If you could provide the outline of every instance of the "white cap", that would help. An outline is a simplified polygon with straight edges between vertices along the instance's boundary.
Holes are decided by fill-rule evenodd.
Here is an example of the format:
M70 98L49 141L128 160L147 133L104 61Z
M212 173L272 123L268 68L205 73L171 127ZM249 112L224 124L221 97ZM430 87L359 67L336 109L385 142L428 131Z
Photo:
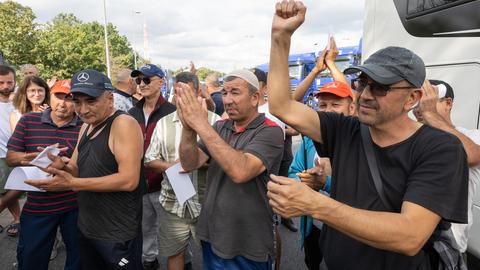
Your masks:
M446 96L447 90L446 86L443 84L438 84L437 86L439 94L438 93L439 98L444 98Z
M257 78L254 73L248 70L244 69L240 69L231 72L224 77L236 77L240 78L244 80L251 85L257 90L259 90L259 82Z

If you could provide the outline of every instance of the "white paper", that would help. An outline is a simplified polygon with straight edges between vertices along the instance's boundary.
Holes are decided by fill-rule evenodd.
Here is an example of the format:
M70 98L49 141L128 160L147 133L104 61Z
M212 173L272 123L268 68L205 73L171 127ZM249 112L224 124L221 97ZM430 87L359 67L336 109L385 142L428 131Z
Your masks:
M177 198L177 199L182 206L188 199L193 197L196 193L195 189L191 180L188 173L179 173L184 170L179 162L166 170L165 172Z
M9 190L35 191L45 192L33 186L29 185L24 182L26 180L39 180L48 179L50 176L45 172L36 167L17 167L13 169L8 178L4 189Z
M60 149L56 147L52 146L48 146L34 159L29 163L32 165L37 166L43 168L47 168L52 162L48 157L48 153L52 153L55 157L56 156L60 153Z

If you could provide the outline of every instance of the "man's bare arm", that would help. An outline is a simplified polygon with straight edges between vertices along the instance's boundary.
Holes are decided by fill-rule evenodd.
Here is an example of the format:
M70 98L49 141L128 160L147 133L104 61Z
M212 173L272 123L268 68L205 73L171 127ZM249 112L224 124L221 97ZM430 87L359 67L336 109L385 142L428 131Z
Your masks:
M337 57L339 52L334 38L332 36L331 39L331 47L325 57L325 63L330 72L330 74L334 81L340 81L349 84L348 80L346 78L342 72L338 68L335 62L336 58Z
M288 217L304 215L310 215L315 219L321 220L333 228L363 243L376 248L393 251L413 257L422 248L433 232L440 220L440 216L433 212L419 205L409 202L403 202L401 212L399 213L372 211L354 208L315 191L303 184L287 178L274 176L268 184L270 203L275 211L281 215Z
M301 2L294 2L294 6L289 2L277 3L272 27L271 42L270 61L268 77L269 87L269 109L272 114L294 129L318 142L321 142L320 121L317 113L307 106L292 99L290 91L290 85L288 69L288 56L290 47L291 37L293 33L304 21L306 9Z
M233 182L240 183L248 182L265 171L265 167L262 161L257 157L249 153L245 153L240 150L237 150L233 148L228 144L220 136L210 125L206 124L196 130L208 149L210 154L220 165L227 175L229 175Z
M199 168L208 161L209 157L197 146L197 133L189 128L185 128L185 124L182 130L181 140L179 150L180 161L183 169L186 171L191 171Z
M467 159L469 167L480 165L480 145L477 144L465 135L457 130L451 125L444 120L438 113L428 112L424 112L422 115L427 124L434 127L455 135L462 143L464 148L467 155Z

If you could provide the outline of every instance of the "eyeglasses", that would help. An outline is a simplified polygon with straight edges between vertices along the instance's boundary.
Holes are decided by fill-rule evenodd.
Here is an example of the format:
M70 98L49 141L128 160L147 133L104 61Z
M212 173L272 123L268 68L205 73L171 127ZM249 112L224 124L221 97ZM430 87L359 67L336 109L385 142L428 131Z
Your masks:
M152 80L151 79L147 77L143 77L143 78L138 77L136 78L135 79L136 84L140 85L142 81L142 79L145 85L149 85L150 84Z
M43 89L27 89L27 94L33 95L34 94L45 94L45 89L41 88Z
M362 92L368 85L370 91L373 96L386 96L390 90L399 89L412 89L416 87L411 86L397 87L393 87L388 85L381 84L374 81L368 82L368 79L364 78L359 78L351 80L351 88L358 92Z

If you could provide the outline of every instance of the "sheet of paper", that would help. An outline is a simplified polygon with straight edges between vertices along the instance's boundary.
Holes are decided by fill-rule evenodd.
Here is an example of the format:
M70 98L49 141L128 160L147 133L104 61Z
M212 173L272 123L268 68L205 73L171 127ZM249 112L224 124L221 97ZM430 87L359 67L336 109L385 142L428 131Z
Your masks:
M189 174L185 173L179 173L183 170L180 163L178 163L168 168L165 172L179 202L182 205L189 199L194 196L196 192L192 182L189 176Z
M56 156L60 153L60 149L56 147L50 146L48 146L33 160L29 163L32 165L34 165L43 168L47 168L52 162L48 157L48 153L51 153Z
M24 181L28 179L31 180L41 180L49 178L48 174L36 167L17 167L12 170L9 176L5 185L5 189L10 190L34 191L45 192L33 186L26 184Z

